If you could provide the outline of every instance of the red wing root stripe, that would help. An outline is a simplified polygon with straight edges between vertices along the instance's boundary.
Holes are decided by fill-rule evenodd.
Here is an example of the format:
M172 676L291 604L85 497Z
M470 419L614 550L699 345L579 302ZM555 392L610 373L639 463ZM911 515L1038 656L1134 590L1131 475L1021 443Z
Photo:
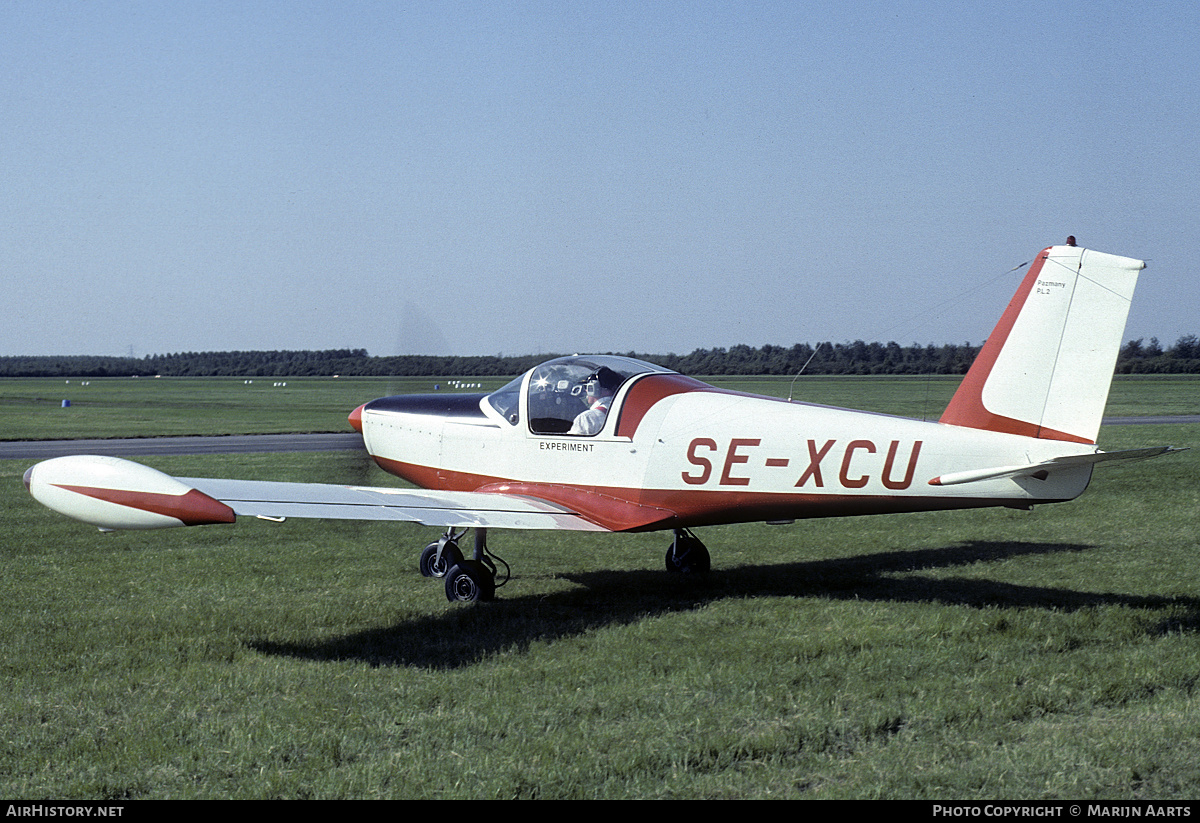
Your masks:
M182 495L174 495L61 484L54 484L59 488L121 506L174 518L189 526L236 522L236 515L230 507L197 490L193 489Z
M642 505L629 499L635 493L631 490L623 490L621 495L608 494L595 487L587 488L558 484L504 482L476 490L482 493L498 493L525 496L538 501L559 506L594 524L610 531L628 531L648 528L672 521L677 517L675 512L664 508Z

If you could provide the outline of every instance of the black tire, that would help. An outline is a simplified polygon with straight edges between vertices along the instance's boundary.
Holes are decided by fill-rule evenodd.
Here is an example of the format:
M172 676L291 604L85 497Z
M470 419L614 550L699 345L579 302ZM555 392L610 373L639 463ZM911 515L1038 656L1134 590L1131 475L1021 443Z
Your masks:
M445 588L447 599L452 602L465 602L488 601L494 599L495 585L494 577L484 565L475 560L462 560L449 571L445 579Z
M437 563L437 555L438 543L434 542L428 545L422 552L420 557L419 566L422 577L444 578L449 571L462 560L462 556L456 545L452 542L447 543L443 550L441 563Z
M691 574L700 574L709 572L711 567L711 560L708 550L700 540L690 535L680 535L667 551L665 559L665 565L668 572Z

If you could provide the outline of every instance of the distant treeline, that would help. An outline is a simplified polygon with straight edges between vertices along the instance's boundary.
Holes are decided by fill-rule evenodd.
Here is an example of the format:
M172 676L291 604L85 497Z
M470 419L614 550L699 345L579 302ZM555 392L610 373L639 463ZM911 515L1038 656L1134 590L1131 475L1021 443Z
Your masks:
M410 355L373 357L364 348L316 351L193 352L147 356L143 358L87 356L0 356L0 377L228 376L233 377L373 376L514 376L555 355L491 356L438 356ZM964 344L899 346L895 341L885 344L856 341L848 343L797 344L791 347L738 345L730 348L698 349L687 355L622 353L692 375L792 375L801 371L811 375L884 375L965 374L980 347ZM1132 340L1122 347L1117 364L1118 374L1200 374L1200 342L1194 334L1180 338L1174 346L1164 349L1156 338Z

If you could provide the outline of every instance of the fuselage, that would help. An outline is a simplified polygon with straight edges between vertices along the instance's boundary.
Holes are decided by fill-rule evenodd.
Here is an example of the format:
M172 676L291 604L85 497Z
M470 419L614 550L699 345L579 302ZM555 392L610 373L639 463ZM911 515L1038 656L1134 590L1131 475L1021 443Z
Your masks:
M604 427L594 436L570 435L564 429L569 417L586 408L567 380L548 380L535 369L492 395L437 394L383 398L355 410L367 449L381 467L424 488L524 494L569 505L600 526L617 531L674 528L709 524L992 506L1020 507L1072 499L1084 491L1091 476L1091 466L1064 468L1036 477L1005 477L945 487L930 484L936 478L987 467L1032 464L1070 451L1090 455L1095 447L730 392L638 361L603 356L557 360L626 367L624 379L611 401Z

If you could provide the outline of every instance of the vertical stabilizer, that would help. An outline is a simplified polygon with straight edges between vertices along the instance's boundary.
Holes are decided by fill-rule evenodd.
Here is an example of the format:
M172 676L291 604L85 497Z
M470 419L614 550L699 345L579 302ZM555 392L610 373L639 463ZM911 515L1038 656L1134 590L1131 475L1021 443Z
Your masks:
M942 416L941 423L1049 439L1095 443L1137 278L1144 262L1067 245L1050 247L1039 255Z

